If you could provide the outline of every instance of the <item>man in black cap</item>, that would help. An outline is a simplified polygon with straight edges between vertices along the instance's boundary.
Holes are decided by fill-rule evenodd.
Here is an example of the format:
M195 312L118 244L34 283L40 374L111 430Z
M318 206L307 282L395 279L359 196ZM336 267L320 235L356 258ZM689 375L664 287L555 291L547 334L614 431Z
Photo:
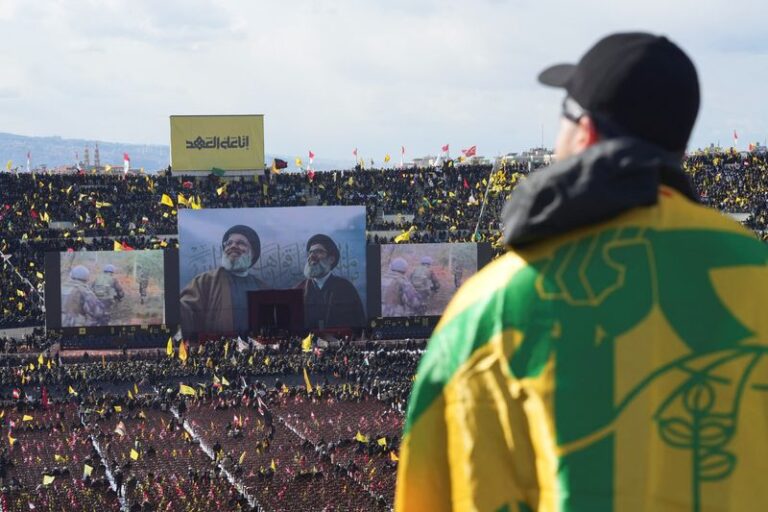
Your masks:
M574 65L555 65L540 74L541 83L566 89L554 166L535 172L515 188L503 214L504 240L510 251L487 266L459 289L433 334L415 379L401 448L395 510L560 510L564 511L663 510L768 510L768 490L752 476L765 473L768 454L768 404L764 396L735 390L768 382L768 365L757 366L757 359L768 354L768 286L753 286L768 281L768 247L736 222L700 204L680 166L697 114L700 94L696 69L686 54L666 38L644 33L622 33L603 38ZM742 351L761 355L732 364Z
M249 273L250 268L256 263L260 255L260 240L257 234L252 228L242 225L235 225L227 230L222 237L222 259L219 267L195 276L182 291L180 296L182 333L186 336L201 333L235 333L242 334L248 332L247 291L264 289L265 285L261 280Z
M338 265L340 253L337 246L331 238L323 234L315 234L306 243L307 259L304 270L305 279L295 287L304 290L305 320L305 325L310 328L347 327L360 327L364 325L365 316L361 300L353 284L345 278L332 274L332 270Z

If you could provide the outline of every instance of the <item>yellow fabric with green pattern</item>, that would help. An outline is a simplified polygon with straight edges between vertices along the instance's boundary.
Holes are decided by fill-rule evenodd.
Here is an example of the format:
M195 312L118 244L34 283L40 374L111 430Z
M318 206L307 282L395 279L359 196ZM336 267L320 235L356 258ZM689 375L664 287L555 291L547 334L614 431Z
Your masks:
M457 293L434 333L419 367L410 402L400 457L395 509L399 511L469 510L522 512L533 511L693 511L768 510L768 487L763 482L768 472L768 247L734 221L690 201L671 188L661 187L658 203L503 256L479 272Z

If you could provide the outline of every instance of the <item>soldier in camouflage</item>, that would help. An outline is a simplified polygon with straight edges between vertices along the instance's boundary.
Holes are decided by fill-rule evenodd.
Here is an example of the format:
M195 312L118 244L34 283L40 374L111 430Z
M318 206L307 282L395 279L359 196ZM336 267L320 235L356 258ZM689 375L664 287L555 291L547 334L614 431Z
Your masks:
M89 270L83 266L79 265L72 268L68 280L62 285L62 327L77 327L97 325L102 321L105 313L104 306L87 284L90 274Z

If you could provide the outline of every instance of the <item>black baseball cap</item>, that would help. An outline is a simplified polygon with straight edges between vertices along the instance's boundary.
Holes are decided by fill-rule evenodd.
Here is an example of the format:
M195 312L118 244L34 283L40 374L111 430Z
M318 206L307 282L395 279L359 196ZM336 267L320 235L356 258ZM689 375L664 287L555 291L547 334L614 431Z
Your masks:
M570 97L589 113L600 129L602 120L622 134L636 136L670 151L684 151L697 116L700 100L699 82L695 66L683 50L663 36L637 32L612 34L600 40L575 64L560 64L549 67L540 73L538 79L542 84L565 89Z

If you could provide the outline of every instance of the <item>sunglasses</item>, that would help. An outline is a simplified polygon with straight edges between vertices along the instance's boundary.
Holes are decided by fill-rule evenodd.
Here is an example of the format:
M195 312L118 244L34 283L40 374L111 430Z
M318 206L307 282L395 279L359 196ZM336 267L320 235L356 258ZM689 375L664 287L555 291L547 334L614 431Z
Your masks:
M562 110L561 115L566 119L574 123L578 123L581 119L583 117L589 113L579 105L574 99L569 96L566 96L562 104Z

